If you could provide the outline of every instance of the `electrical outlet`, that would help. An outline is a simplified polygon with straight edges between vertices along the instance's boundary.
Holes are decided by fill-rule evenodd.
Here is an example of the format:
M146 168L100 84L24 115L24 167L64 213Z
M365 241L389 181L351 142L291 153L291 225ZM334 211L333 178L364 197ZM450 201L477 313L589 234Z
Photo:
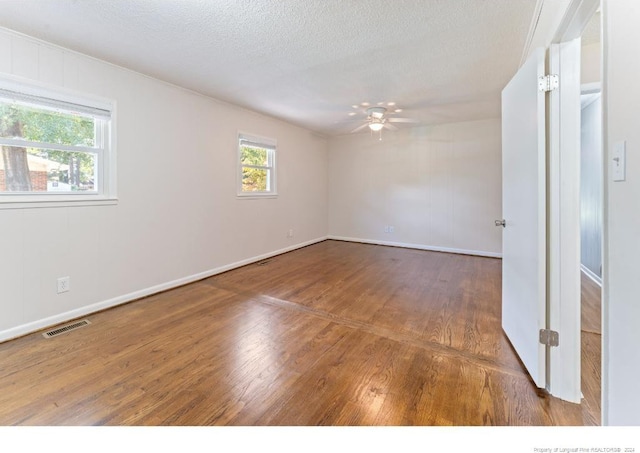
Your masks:
M394 231L394 226L389 226L388 228L388 232L391 233L395 232Z
M289 229L287 233L287 237L289 238L293 238L294 236L294 231L293 229Z
M384 232L387 233L389 233L389 226L385 226L384 228Z
M67 292L70 290L70 277L66 276L68 277L62 277L57 279L57 292L58 294L62 293Z

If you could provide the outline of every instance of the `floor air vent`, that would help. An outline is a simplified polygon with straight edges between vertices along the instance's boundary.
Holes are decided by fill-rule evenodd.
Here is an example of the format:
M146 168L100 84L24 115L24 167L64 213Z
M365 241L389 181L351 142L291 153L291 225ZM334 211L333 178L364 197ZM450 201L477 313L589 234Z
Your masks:
M83 320L77 322L60 327L43 333L44 338L50 338L70 331L92 324L87 320Z

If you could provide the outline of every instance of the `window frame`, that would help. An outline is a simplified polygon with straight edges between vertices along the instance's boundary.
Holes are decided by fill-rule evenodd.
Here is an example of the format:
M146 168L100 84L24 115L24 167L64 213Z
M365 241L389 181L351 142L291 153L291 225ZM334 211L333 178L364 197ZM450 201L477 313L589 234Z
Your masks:
M278 197L277 188L277 141L272 138L257 135L240 131L237 135L237 197L242 199L261 198L274 198ZM269 187L267 191L243 191L243 168L250 168L263 169L268 172L268 183ZM250 144L267 151L269 165L264 166L250 165L242 165L242 151L243 143Z
M88 206L117 203L116 184L115 124L116 110L116 102L112 100L74 91L59 87L54 87L30 80L4 74L0 74L0 97L7 98L7 93L12 92L27 105L45 109L80 113L94 118L96 126L95 146L89 147L30 141L25 139L0 138L1 144L33 148L43 145L43 149L51 149L72 152L83 152L95 154L97 187L89 192L0 192L0 209L11 209L66 206Z

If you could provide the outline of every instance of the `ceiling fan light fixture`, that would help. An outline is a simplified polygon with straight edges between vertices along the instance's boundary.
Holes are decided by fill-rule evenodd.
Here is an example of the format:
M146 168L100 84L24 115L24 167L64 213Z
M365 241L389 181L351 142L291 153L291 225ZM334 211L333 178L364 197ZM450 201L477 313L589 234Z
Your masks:
M380 131L383 127L383 123L381 122L371 122L370 124L369 122L369 127L372 131L376 132Z
M353 133L360 131L367 128L372 132L377 132L381 137L382 129L388 129L392 131L396 131L399 129L391 123L417 123L420 121L408 118L402 118L394 116L387 117L388 107L376 106L367 107L366 110L367 116L364 124L362 124L350 132ZM395 108L391 113L401 112L402 108ZM396 104L393 102L387 102L386 104Z

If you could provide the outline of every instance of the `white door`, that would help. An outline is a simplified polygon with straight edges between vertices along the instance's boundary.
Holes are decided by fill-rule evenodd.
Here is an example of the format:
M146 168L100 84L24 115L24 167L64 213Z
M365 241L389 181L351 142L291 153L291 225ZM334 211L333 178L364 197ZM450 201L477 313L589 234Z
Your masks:
M502 301L502 323L503 329L536 385L541 388L546 387L545 347L539 341L539 331L546 326L546 180L545 151L546 147L545 130L545 93L538 90L538 78L544 74L545 49L537 49L524 64L502 92L502 132L503 220Z

